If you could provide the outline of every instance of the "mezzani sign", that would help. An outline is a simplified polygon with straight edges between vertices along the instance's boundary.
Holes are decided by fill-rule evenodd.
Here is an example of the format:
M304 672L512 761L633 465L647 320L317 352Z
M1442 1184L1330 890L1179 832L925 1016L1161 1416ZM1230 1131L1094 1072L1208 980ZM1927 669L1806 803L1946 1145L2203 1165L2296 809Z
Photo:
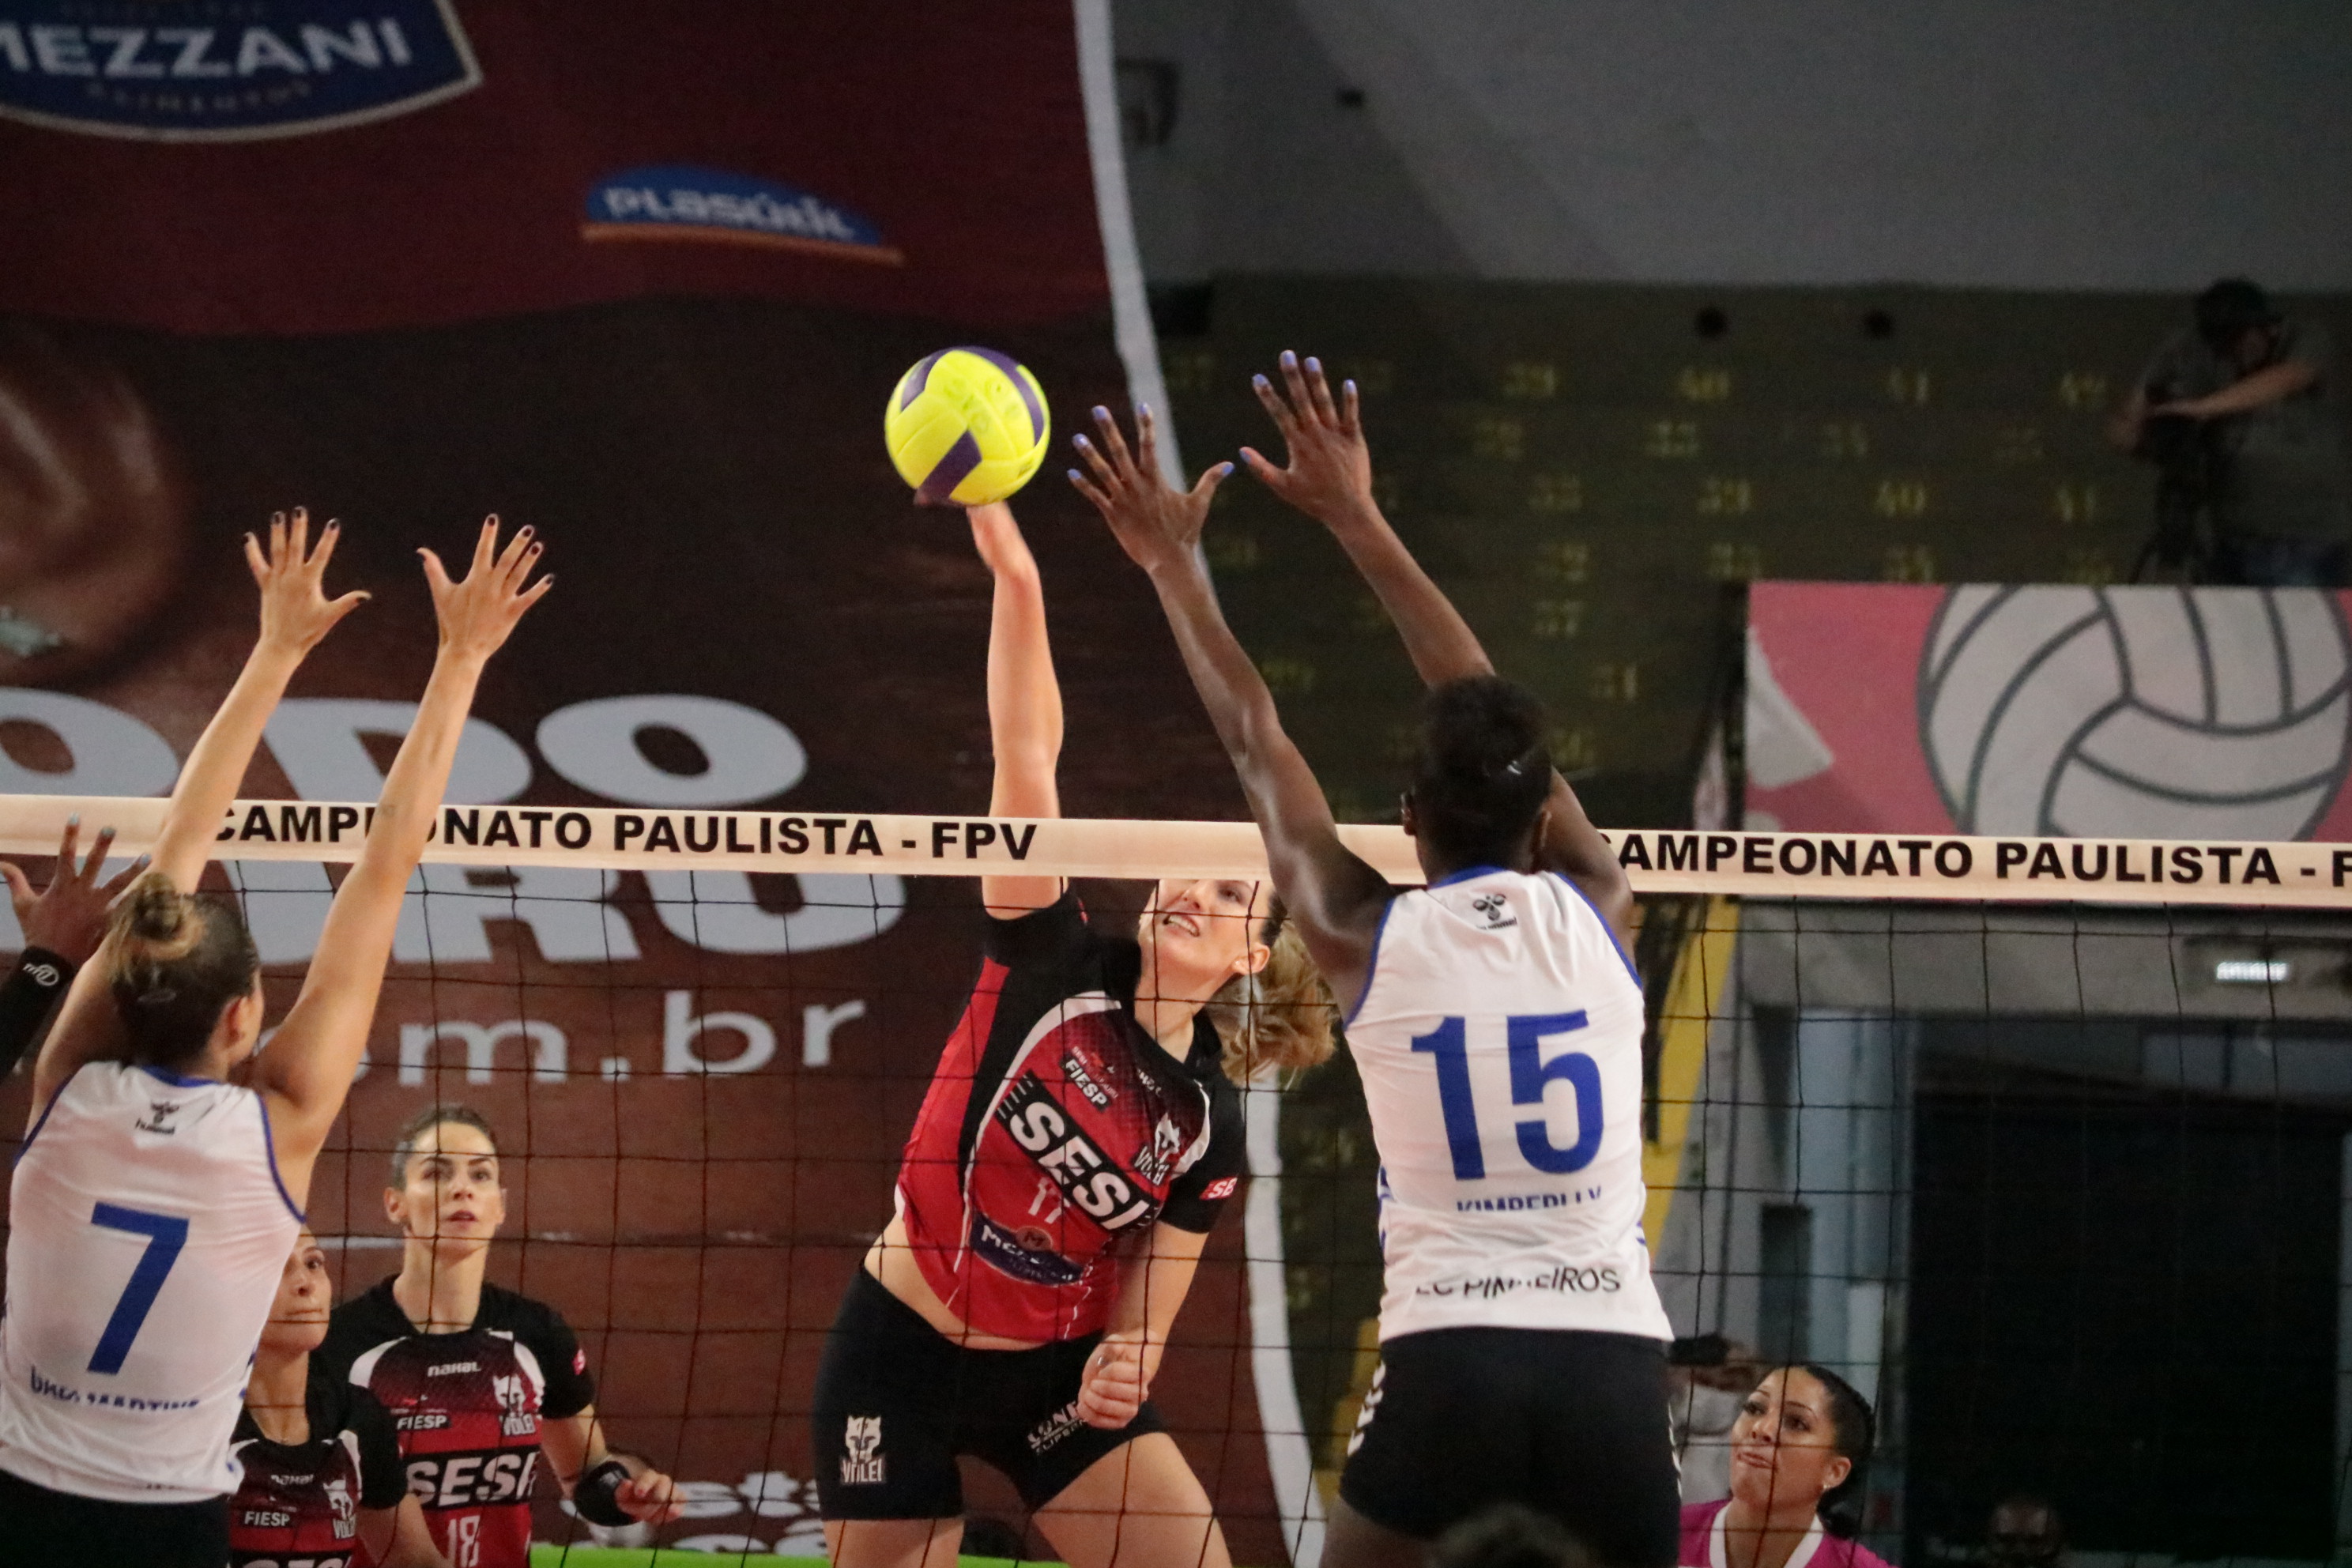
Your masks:
M13 0L0 15L0 116L66 132L159 141L236 141L302 135L361 124L424 108L479 86L482 75L449 0Z

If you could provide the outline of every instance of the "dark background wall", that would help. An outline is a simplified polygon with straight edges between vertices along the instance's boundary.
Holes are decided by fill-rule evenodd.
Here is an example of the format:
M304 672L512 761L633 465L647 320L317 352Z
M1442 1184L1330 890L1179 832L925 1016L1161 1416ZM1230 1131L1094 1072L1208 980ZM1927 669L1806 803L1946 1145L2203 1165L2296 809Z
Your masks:
M2215 5L2189 0L2013 0L1890 6L1862 0L1114 0L1127 102L1164 133L1128 157L1145 269L1158 281L1261 270L1753 284L1908 282L1976 289L2175 290L2241 270L2284 289L2323 291L2352 285L2352 205L2341 199L2352 155L2352 8L2333 0Z

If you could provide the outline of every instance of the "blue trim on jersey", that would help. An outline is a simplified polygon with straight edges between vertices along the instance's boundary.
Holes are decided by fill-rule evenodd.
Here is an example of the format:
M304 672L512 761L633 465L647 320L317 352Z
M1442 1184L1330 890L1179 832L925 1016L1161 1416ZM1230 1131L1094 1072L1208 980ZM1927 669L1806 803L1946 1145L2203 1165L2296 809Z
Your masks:
M1342 1029L1351 1026L1370 997L1376 976L1381 943L1389 917L1402 895L1392 895L1383 908L1375 933L1375 938L1367 969L1364 987L1356 1003L1342 1020Z
M1643 979L1632 958L1619 940L1615 931L1591 900L1575 882L1560 872L1549 872L1567 887L1591 910L1637 988L1643 988Z
M1508 868L1491 865L1479 865L1461 869L1427 884L1428 889L1433 889L1476 878L1504 872Z
M273 1182L284 1204L299 1223L307 1225L307 1214L294 1200L284 1185L276 1157L271 1121L265 1098L258 1091L252 1094L260 1113L266 1152Z
M181 1075L152 1065L135 1064L140 1070L160 1080L179 1088L213 1087L223 1080Z

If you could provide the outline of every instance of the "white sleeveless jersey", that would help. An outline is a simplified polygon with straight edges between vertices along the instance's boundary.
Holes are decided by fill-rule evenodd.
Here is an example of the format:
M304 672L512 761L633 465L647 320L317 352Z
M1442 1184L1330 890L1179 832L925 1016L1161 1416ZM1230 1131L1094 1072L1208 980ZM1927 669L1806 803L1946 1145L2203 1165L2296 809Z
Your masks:
M1612 931L1581 893L1559 876L1478 868L1395 898L1384 916L1365 994L1345 1032L1362 1079L1381 1167L1380 1202L1384 1274L1381 1338L1448 1327L1493 1326L1609 1331L1667 1340L1673 1333L1652 1280L1642 1226L1645 1197L1641 1164L1643 992Z
M0 1319L0 1468L50 1489L123 1502L186 1502L236 1491L242 1473L229 1447L252 1361L301 1219L278 1180L263 1101L250 1089L110 1062L85 1065L57 1095L21 1152L11 1187L5 1316Z

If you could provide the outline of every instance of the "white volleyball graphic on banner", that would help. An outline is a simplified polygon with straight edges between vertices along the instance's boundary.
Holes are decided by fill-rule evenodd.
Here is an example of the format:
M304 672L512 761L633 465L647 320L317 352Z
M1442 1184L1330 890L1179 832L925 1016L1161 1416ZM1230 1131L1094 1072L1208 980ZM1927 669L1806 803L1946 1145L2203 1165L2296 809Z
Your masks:
M1928 637L1917 683L1923 749L1944 801L1960 832L1992 834L2294 839L2310 834L2344 784L2352 737L2352 640L2334 595L2316 589L1958 586L1948 594Z

